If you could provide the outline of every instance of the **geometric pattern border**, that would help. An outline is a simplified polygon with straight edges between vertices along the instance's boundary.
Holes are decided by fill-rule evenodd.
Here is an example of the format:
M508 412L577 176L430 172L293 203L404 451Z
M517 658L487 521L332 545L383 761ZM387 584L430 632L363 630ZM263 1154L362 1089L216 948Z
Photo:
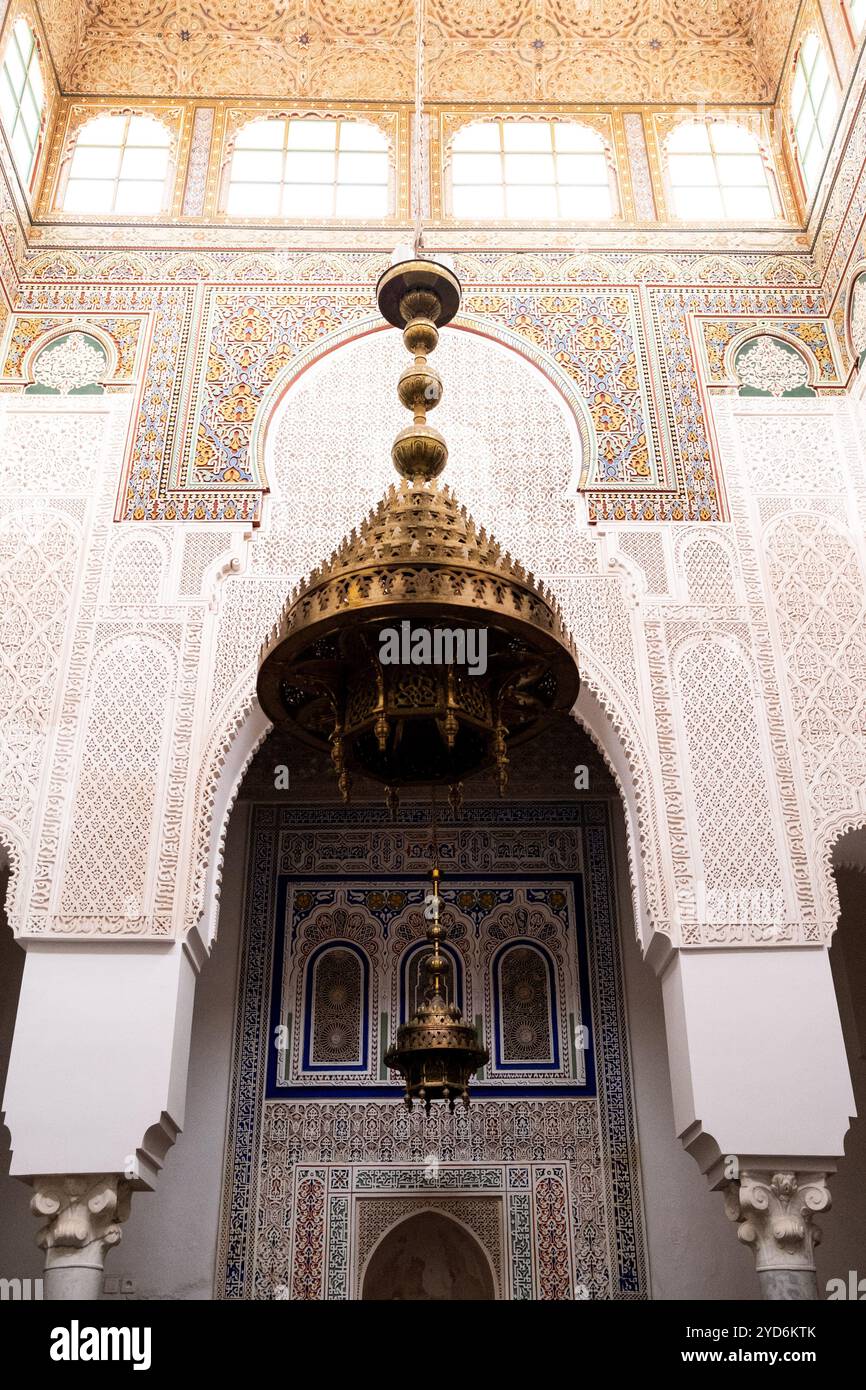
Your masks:
M843 365L836 327L818 316L821 295L803 285L580 283L496 283L467 279L463 307L479 330L503 337L578 395L593 436L592 463L581 482L590 521L725 521L729 518L708 401L707 350L700 319L746 325L778 318L816 360L816 381L829 390L841 390ZM256 416L277 375L304 363L312 353L363 330L375 309L368 257L360 281L293 281L267 281L175 283L123 281L134 267L116 266L111 281L26 282L14 299L5 341L11 349L22 333L32 337L68 317L73 301L78 321L144 322L132 424L115 519L260 523L267 485L252 445Z

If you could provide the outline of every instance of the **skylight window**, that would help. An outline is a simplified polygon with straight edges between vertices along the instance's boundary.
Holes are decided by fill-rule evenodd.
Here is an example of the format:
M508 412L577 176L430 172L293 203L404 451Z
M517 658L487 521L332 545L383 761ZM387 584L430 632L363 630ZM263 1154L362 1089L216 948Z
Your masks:
M241 128L236 136L229 174L226 210L229 216L301 219L382 219L390 214L388 142L384 133L370 122L335 119L265 119L252 122Z
M35 162L45 102L45 96L35 36L24 18L18 18L5 48L0 79L0 119L9 139L16 168L25 182L29 182Z
M676 217L689 221L768 221L777 217L779 212L766 163L756 135L738 123L729 121L683 122L671 132L666 145L668 175Z
M114 214L156 216L165 210L166 187L171 155L171 134L159 120L149 116L125 113L101 115L87 122L78 133L62 198L62 209L69 213Z
M838 96L832 79L825 49L816 34L810 33L803 41L797 59L791 97L791 112L794 140L805 186L809 195L814 194L820 180L827 152L834 132L838 110Z
M592 128L575 122L519 121L499 120L469 124L455 135L451 150L451 184L452 216L468 220L608 220L616 215L611 172L602 136Z

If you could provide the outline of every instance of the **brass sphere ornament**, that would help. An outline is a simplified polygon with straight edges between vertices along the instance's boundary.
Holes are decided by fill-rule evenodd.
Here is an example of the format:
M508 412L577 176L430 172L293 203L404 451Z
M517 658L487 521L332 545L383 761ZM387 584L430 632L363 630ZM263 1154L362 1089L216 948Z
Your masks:
M396 1044L390 1047L384 1057L385 1065L403 1076L405 1084L404 1101L409 1110L417 1099L429 1115L434 1100L443 1100L452 1113L458 1100L468 1109L470 1102L469 1083L477 1070L489 1061L489 1052L479 1045L476 1029L464 1021L451 995L450 982L450 964L441 947L444 932L441 922L440 869L432 869L432 893L426 898L425 913L428 923L426 936L430 951L422 960L419 973L423 982L421 997L410 1020L398 1028Z
M385 320L399 328L413 360L398 379L398 397L413 419L395 438L391 456L401 479L335 552L292 593L261 652L257 688L261 707L276 726L329 754L342 796L348 802L354 777L361 775L383 784L388 807L395 811L401 790L441 785L451 788L452 805L458 804L462 782L485 767L497 767L501 795L506 789L510 749L539 732L556 712L570 710L578 694L580 674L555 598L474 521L439 477L448 459L447 444L426 418L442 397L442 380L427 360L460 305L460 283L448 267L430 259L408 259L391 266L379 279L376 298Z

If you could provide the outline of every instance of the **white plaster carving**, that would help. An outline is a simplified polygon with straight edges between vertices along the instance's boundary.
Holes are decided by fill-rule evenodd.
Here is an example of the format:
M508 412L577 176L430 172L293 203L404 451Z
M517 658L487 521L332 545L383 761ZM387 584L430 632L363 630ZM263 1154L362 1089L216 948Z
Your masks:
M788 689L799 742L800 756L816 823L820 824L830 813L866 808L866 601L863 573L853 544L841 527L817 515L786 516L777 519L768 530L765 544L776 619L788 677Z
M81 405L80 399L72 398L68 404L55 399L48 405L45 398L20 396L3 399L0 417L0 496L21 493L42 495L87 493L91 487L100 452L100 445L105 419L105 404L97 415L73 409Z
M642 113L630 112L623 115L623 121L627 145L636 216L641 220L652 221L656 216L656 211L646 145Z
M618 554L630 559L641 572L646 593L654 595L666 595L670 593L663 533L659 531L624 529L617 533L616 539Z
M733 558L725 542L717 535L708 535L696 529L690 529L679 548L678 557L683 573L689 602L712 608L736 606L739 601Z
M217 914L228 820L244 775L271 728L251 690L238 692L235 703L229 703L217 716L214 729L204 747L195 784L195 829L190 851L189 882L186 901L185 925L199 933L209 949L217 934Z
M515 554L532 556L531 566L539 576L579 572L585 562L587 536L578 529L574 502L566 497L567 486L581 465L579 433L562 397L535 366L498 343L477 333L450 331L442 336L437 361L446 388L436 412L436 425L449 441L448 481L479 524L494 530L501 545ZM298 576L314 568L379 500L395 477L390 459L391 443L402 423L397 397L382 391L382 382L397 379L406 355L397 333L375 333L350 342L313 365L289 391L270 423L266 471L274 493L267 529L253 546L254 573ZM310 439L316 439L316 465L311 466Z
M746 425L748 444L744 457L750 485L755 492L789 496L800 493L837 493L844 488L844 472L833 440L832 415L823 409L788 406L780 402L770 414L770 401L748 401L751 410L747 413L746 402L738 402L737 415Z
M214 808L231 804L214 770L236 744L237 723L251 706L258 646L294 577L319 560L390 482L389 439L402 421L382 409L381 384L401 363L398 336L382 333L345 347L303 376L274 416L267 461L274 494L246 569L217 578L217 562L232 552L227 531L201 527L173 538L170 563L168 530L114 528L110 521L120 457L120 424L100 443L108 407L53 401L51 410L65 412L60 428L32 398L15 415L36 465L15 475L27 488L41 466L68 492L64 504L90 516L78 622L70 632L70 652L54 751L46 768L46 799L28 906L29 930L82 934L168 934L218 895L221 823L213 825ZM694 898L695 808L682 780L683 734L670 692L670 646L713 614L724 632L755 654L754 679L768 727L773 787L784 812L785 853L778 847L776 868L789 861L801 922L788 940L821 940L797 788L801 764L792 765L778 658L771 640L760 559L754 543L766 499L783 505L793 492L828 504L846 466L827 442L827 420L836 403L734 402L751 441L741 449L720 410L720 441L730 472L732 526L673 530L678 598L672 598L663 532L623 528L614 545L638 579L640 605L634 609L623 576L603 569L605 550L596 533L578 523L566 486L575 469L578 436L564 404L534 367L477 334L452 333L441 422L452 449L449 480L474 513L558 592L581 651L586 689L604 712L602 747L631 803L632 872L642 911L655 928L677 935L677 921L699 928L683 906ZM146 876L152 916L118 916L110 890L94 889L103 909L74 914L68 893L60 918L51 918L52 884L66 883L61 830L69 813L72 776L97 702L89 674L101 618L103 643L126 632L137 644L169 623L177 670L177 716L167 745L160 745L151 721L147 777L164 778ZM127 691L134 726L145 693L139 672ZM195 786L197 835L184 841L189 789ZM187 862L183 912L172 894L172 873ZM346 391L360 412L356 433L345 442ZM200 587L208 571L214 577L204 598L216 608L204 629ZM73 440L76 465L59 471L66 436ZM827 823L844 810L826 790ZM316 468L310 468L309 438L318 439ZM112 614L125 620L109 631L104 621ZM204 738L201 708L212 711ZM99 484L93 493L94 461L99 460Z
M264 639L277 619L292 585L281 579L267 579L244 576L236 578L231 574L222 587L218 632L209 699L212 717L236 686L239 678L243 678L245 687L254 688L259 651Z
M696 886L698 920L707 924L711 938L736 939L734 927L741 925L741 937L757 932L758 940L772 940L788 914L756 700L756 677L748 654L728 639L709 631L705 636L687 639L673 658L673 673L687 749L692 811L697 841L692 848L692 863L701 867Z
M159 803L159 745L164 746L170 726L164 716L170 708L174 674L166 647L146 639L128 637L110 645L95 658L91 673L91 709L78 760L78 780L59 908L63 917L77 919L93 916L126 919L140 924L147 918L154 856L154 823ZM154 726L151 709L159 710L162 729Z
M771 629L760 545L760 508L762 491L785 494L787 471L808 487L818 482L812 453L804 457L785 435L785 420L791 420L795 430L805 428L811 436L821 436L829 473L835 468L832 451L827 447L832 435L832 417L821 402L808 403L808 408L766 398L762 400L716 400L714 411L717 435L724 459L748 621L751 648L755 660L763 714L769 738L773 784L780 808L788 862L800 925L792 924L789 939L815 942L828 939L835 923L820 901L818 866L807 845L806 801L788 705L784 671Z
M798 353L787 351L770 335L763 335L737 356L736 371L743 385L768 392L775 397L781 397L785 392L807 386L809 381L808 367Z
M158 604L161 599L164 579L169 557L168 540L158 532L148 533L130 529L117 535L111 549L110 570L107 598L108 603L117 607L142 607Z
M183 210L184 216L200 216L204 211L209 155L214 122L215 111L213 107L198 107L195 112L187 170L187 181L184 193Z
M214 527L210 524L202 524L200 527L193 525L191 532L184 537L183 552L178 593L180 597L198 598L202 592L202 585L206 572L215 561L231 548L231 537L226 531Z
M80 529L56 510L33 504L0 517L0 611L2 615L2 642L0 646L0 817L29 835L45 757L48 728L53 709L80 542Z
M89 343L82 332L71 332L65 341L45 349L35 357L33 369L34 382L57 391L63 396L88 385L100 383L105 375L107 366L104 354Z

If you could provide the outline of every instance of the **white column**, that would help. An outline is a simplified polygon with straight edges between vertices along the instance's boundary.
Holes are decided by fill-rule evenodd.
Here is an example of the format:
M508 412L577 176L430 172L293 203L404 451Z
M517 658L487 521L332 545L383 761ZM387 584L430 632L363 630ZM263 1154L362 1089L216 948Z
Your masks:
M59 942L28 943L4 1101L12 1148L11 1174L32 1180L42 1174L82 1175L121 1174L137 1188L152 1188L165 1157L183 1124L195 979L201 955L182 942Z
M132 1190L153 1188L166 1154L183 1125L195 979L202 954L195 943L165 942L28 943L4 1101L12 1148L11 1174L33 1183L32 1212L47 1219L36 1239L45 1252L45 1297L51 1299L98 1299L106 1251L119 1242Z
M827 1179L843 1156L845 1135L856 1112L827 950L823 947L729 948L671 950L660 963L676 1129L682 1143L698 1163L713 1189L726 1192L728 1213L738 1223L739 1240L752 1249L765 1298L816 1298L813 1247L819 1237L812 1217L830 1207Z

